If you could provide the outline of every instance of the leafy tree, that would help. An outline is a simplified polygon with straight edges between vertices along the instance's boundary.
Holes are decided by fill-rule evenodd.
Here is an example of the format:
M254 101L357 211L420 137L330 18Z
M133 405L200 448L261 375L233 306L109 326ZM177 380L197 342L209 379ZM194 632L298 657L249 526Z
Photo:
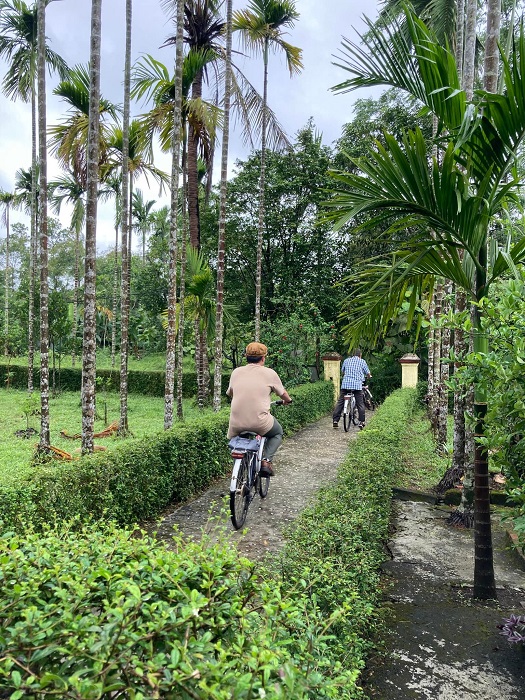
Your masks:
M337 220L347 222L357 213L367 211L375 214L377 220L389 223L389 232L408 227L415 233L398 251L388 266L378 265L364 272L362 292L354 297L355 316L349 323L348 332L351 337L374 336L396 312L409 284L413 285L415 302L424 282L438 274L458 284L475 301L474 348L479 353L487 352L487 339L483 332L481 301L487 296L491 283L525 260L525 240L502 247L490 237L491 225L506 201L516 195L519 181L513 174L514 157L525 136L525 95L522 71L525 52L525 37L522 30L515 43L510 63L505 61L505 91L503 96L480 90L478 104L469 103L460 87L454 59L448 50L439 45L424 24L407 11L407 19L414 48L413 53L391 34L382 34L372 28L367 43L368 53L348 43L346 68L355 76L337 86L338 90L379 83L394 84L417 97L438 116L445 130L442 161L428 162L425 141L420 131L409 132L400 144L391 136L386 136L386 147L378 145L366 160L360 161L360 174L338 173L333 203ZM496 597L494 577L488 485L487 451L481 440L475 448L476 491L475 496L475 551L474 596L480 598ZM475 391L476 434L483 436L487 397L482 386L477 385Z

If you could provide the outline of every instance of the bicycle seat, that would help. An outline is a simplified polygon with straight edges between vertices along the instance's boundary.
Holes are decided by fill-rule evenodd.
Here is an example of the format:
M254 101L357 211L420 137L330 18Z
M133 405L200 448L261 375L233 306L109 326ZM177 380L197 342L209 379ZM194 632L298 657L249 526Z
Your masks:
M259 437L257 433L254 431L243 431L239 433L239 437L245 437L243 438L253 439Z

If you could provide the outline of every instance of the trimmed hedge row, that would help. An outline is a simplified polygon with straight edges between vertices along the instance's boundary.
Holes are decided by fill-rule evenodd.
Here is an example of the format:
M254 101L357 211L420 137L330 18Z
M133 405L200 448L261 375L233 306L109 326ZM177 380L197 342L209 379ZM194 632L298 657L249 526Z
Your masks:
M382 546L387 539L391 510L391 496L396 474L401 465L401 443L416 405L416 389L402 389L394 392L375 413L367 428L356 437L334 483L320 491L314 503L304 511L291 528L287 544L277 569L285 598L302 585L325 616L332 635L327 672L352 671L352 683L340 695L345 698L362 698L358 680L371 644L370 635L374 622L374 610L380 594L379 567L386 557ZM269 571L268 581L274 579L277 571Z
M162 371L128 370L128 392L152 396L164 396L165 390L165 373ZM10 375L9 382L10 388L27 389L28 370L27 366L0 364L0 386L7 386L8 372ZM82 370L78 368L62 368L56 375L56 381L62 391L81 391L81 376ZM106 390L118 392L120 387L120 375L118 370L97 369L97 379L103 380ZM193 398L197 392L197 383L196 372L183 372L182 391L184 398ZM223 374L222 383L223 395L227 388L230 374ZM36 368L34 374L37 385L39 380L39 372Z
M36 467L30 478L15 487L0 487L0 520L7 527L16 529L29 522L39 528L45 523L57 522L78 516L83 520L113 520L120 524L129 524L156 517L169 502L182 502L201 491L215 478L224 474L230 466L230 457L225 438L230 410L226 408L216 414L208 414L200 420L194 420L147 438L128 441L111 452L97 454L68 463ZM327 413L333 406L333 389L331 383L319 382L298 387L291 392L295 402L286 407L276 407L275 414L287 434Z

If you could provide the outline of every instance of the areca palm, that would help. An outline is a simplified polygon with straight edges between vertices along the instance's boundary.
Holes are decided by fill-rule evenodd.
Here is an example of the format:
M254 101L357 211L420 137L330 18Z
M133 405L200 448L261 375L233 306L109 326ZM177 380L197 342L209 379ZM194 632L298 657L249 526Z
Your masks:
M474 347L476 352L485 352L488 345L481 326L482 303L493 280L512 273L516 265L525 261L525 238L501 247L490 235L491 224L506 202L516 196L519 181L513 170L515 155L525 137L525 37L523 30L515 43L510 61L504 60L504 95L479 91L477 104L469 102L460 87L453 56L440 45L422 22L407 12L407 21L413 45L413 51L399 38L390 46L387 38L372 28L364 49L349 42L345 43L345 61L340 64L354 76L338 86L337 90L354 89L366 84L394 84L416 96L437 115L447 133L441 162L428 162L425 142L420 132L406 134L401 145L387 135L385 148L378 144L368 159L359 162L360 173L334 173L338 183L331 205L339 225L364 212L374 214L365 226L387 223L388 232L407 229L414 232L389 262L365 270L356 294L351 303L356 312L346 330L353 339L364 334L373 338L395 313L403 294L411 286L414 298L436 276L442 276L463 288L476 307ZM487 452L479 440L475 449L475 551L474 596L480 598L496 597L489 504ZM483 437L487 398L480 387L475 387L476 435Z
M136 190L132 196L132 214L135 221L136 230L140 233L142 240L142 261L145 262L145 252L147 235L150 231L152 222L151 211L157 200L151 200L145 201L141 190Z
M0 190L0 206L2 210L1 220L5 227L6 233L6 247L5 276L4 322L5 347L4 349L5 355L8 355L9 349L8 337L9 335L9 302L10 280L10 210L16 203L16 197L14 193Z
M37 71L37 40L38 6L36 2L30 5L23 0L0 0L0 56L10 64L2 82L2 90L6 96L31 103L32 127L32 165L31 170L33 178L37 177L37 91L36 87ZM31 223L29 305L28 352L28 391L33 391L33 369L34 347L33 322L34 316L34 293L37 240L37 198L38 182L34 179L31 190L33 198L30 210ZM50 49L47 43L42 48L44 60L50 71L57 72L63 78L67 73L67 65L61 57ZM45 0L44 8L54 0Z
M299 16L294 0L249 0L248 9L235 12L233 18L233 29L241 32L242 41L249 49L263 56L263 107L261 125L261 161L259 185L259 201L256 284L255 319L255 339L260 340L260 321L262 266L262 255L264 220L264 202L267 124L266 119L266 111L268 87L268 61L270 51L283 51L290 74L299 73L302 68L301 49L286 42L283 37L285 29L293 27Z
M58 124L51 126L49 130L51 149L51 153L56 156L62 166L71 172L81 185L85 188L87 183L87 150L89 123L90 74L86 66L78 65L69 71L67 75L54 90L53 94L62 98L64 102L68 105L67 116ZM108 120L112 122L117 119L118 111L115 105L101 97L100 102L100 167L106 163L108 155L108 143L110 139L110 128Z
M70 227L74 231L75 237L74 289L73 294L73 317L72 340L72 366L75 366L76 358L76 339L78 324L78 294L80 283L80 265L82 232L85 222L86 211L85 200L86 189L71 171L49 183L49 187L52 204L58 214L64 202L73 205Z

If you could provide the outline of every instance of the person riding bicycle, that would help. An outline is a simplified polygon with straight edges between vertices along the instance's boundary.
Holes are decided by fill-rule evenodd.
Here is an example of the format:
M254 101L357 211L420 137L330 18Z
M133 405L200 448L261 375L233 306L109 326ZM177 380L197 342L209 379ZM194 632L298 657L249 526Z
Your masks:
M251 342L246 348L246 365L235 368L232 373L226 394L232 399L228 433L229 439L245 431L256 433L267 438L265 448L265 458L261 463L261 476L274 476L272 461L274 456L282 441L283 435L283 430L280 424L270 413L270 397L272 392L276 393L286 405L292 402L278 375L274 370L264 366L268 350L264 344L257 342Z
M365 379L372 376L366 363L362 358L362 350L356 349L353 356L345 359L342 366L342 374L341 391L333 412L333 427L337 428L340 417L343 409L345 396L351 392L354 394L359 416L359 428L362 429L365 425L365 408L363 394L363 384Z

